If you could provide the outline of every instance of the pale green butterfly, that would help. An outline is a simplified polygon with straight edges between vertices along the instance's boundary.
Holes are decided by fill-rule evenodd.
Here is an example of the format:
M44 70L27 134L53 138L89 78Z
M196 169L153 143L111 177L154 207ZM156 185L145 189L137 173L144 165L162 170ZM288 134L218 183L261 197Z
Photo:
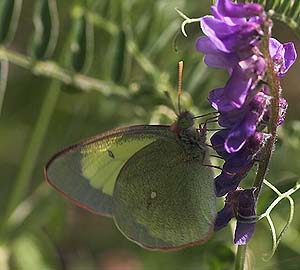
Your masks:
M171 126L163 125L140 125L118 128L71 146L59 152L52 157L45 167L45 176L50 185L76 204L94 213L112 217L119 230L130 240L147 249L160 250L173 250L205 242L209 239L213 231L216 214L216 199L213 180L214 176L212 168L203 164L209 164L208 152L204 142L205 137L202 131L194 128L194 116L187 111L179 113L176 121Z

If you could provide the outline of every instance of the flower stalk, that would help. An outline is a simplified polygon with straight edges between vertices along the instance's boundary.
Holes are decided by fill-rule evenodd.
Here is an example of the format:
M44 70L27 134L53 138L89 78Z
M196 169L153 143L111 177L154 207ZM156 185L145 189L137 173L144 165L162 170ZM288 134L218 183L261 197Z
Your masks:
M279 78L274 71L274 64L269 52L269 45L270 35L269 30L270 26L269 24L269 20L266 20L264 27L264 32L266 33L262 40L262 47L261 47L263 55L266 60L267 64L267 69L266 73L267 77L267 83L269 87L271 99L270 104L270 119L268 129L270 135L271 135L265 146L264 154L259 162L259 166L253 186L257 188L255 192L256 198L258 198L261 188L267 172L268 167L272 154L276 140L278 123L279 121L279 104L280 92L281 88Z
M243 245L241 246L242 245L238 246L237 251L235 266L235 270L243 270L246 268L244 267L246 264L246 255L247 245Z
M253 185L255 189L254 193L257 200L259 196L268 168L274 148L276 140L277 135L277 131L279 120L279 105L281 87L278 75L274 71L274 66L273 61L270 55L269 49L270 33L269 29L270 27L269 22L271 21L266 20L264 27L264 32L265 34L262 40L262 44L261 48L263 55L266 60L267 65L266 76L266 81L270 90L270 94L271 98L270 103L270 119L268 129L270 136L264 147L264 151L259 164L255 179ZM246 252L248 244L244 245L238 245L237 252L235 260L235 270L246 270L247 266L245 258L246 258ZM277 236L273 233L273 238ZM272 255L275 251L273 247ZM270 225L273 225L272 220Z
M204 61L209 67L226 69L230 76L225 86L214 89L210 92L208 99L214 109L219 112L218 123L223 129L214 133L211 139L212 147L224 161L222 172L215 179L215 189L217 198L226 195L224 207L218 213L215 223L215 232L223 228L235 217L237 221L234 238L234 243L238 245L235 268L246 270L246 253L247 245L253 234L257 220L256 211L257 202L268 168L277 137L277 127L283 123L287 107L287 102L281 95L280 79L284 76L296 59L296 51L293 43L289 42L283 44L271 36L272 20L261 5L256 3L236 3L230 0L217 0L211 8L211 14L198 19L191 19L180 13L185 20L182 27L191 22L200 21L200 27L205 35L198 38L196 42L196 49L205 55ZM259 164L255 180L251 188L243 189L240 184L255 163Z

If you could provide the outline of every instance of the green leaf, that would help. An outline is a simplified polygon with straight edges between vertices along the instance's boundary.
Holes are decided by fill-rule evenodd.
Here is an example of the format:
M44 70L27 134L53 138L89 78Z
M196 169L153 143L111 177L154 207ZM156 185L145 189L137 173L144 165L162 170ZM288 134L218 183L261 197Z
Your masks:
M81 9L80 14L76 16L73 24L73 28L71 38L71 46L70 44L71 53L70 58L71 66L75 72L83 72L87 71L90 66L93 55L94 40L93 29L93 25L90 23L89 18Z
M277 7L276 8L277 12L280 14L285 14L287 11L289 7L290 0L285 0L281 1L282 3Z
M300 7L300 2L298 1L294 1L294 3L291 7L288 13L288 17L289 16L296 20L299 19Z
M34 18L33 20L35 29L31 46L31 55L34 60L42 60L50 58L56 46L57 41L59 32L59 24L58 13L57 9L56 0L41 0L36 3L35 8Z
M12 41L13 38L17 27L21 10L22 4L22 0L2 0L0 4L0 43L6 44Z
M266 8L268 10L273 8L275 3L275 0L271 0L267 1L267 2L265 6L265 10Z
M120 83L122 79L123 75L124 68L124 64L126 49L126 35L124 31L120 30L118 34L117 34L114 52L113 55L112 67L111 72L111 78L113 82L115 82Z

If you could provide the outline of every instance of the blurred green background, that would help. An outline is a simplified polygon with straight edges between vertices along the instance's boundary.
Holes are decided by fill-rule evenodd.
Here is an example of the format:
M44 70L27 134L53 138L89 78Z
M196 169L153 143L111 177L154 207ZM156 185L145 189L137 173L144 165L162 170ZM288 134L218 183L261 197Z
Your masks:
M232 226L215 234L208 243L174 252L156 252L144 250L124 238L110 219L94 215L65 200L44 182L43 167L51 155L60 149L83 139L122 125L142 123L172 123L174 118L162 91L169 91L175 98L177 81L177 64L180 59L185 61L182 102L184 107L196 114L212 111L207 101L207 93L215 87L223 85L227 77L226 72L206 68L199 53L194 50L195 38L201 34L198 24L187 25L188 38L183 37L180 31L181 19L173 8L178 8L190 17L198 17L209 13L210 1L158 0L98 0L83 1L63 0L57 1L59 32L55 31L55 16L47 14L47 8L38 5L47 3L53 5L56 1L41 1L25 0L23 4L14 40L0 49L0 56L9 54L9 69L7 87L0 117L0 270L17 269L31 270L54 269L81 270L89 269L112 270L233 269L235 247L232 242ZM286 123L280 128L277 145L267 179L283 191L293 186L300 176L300 107L299 62L297 62L283 81L283 96L287 98L289 105ZM294 221L284 237L274 257L266 263L263 259L271 252L271 234L266 220L259 222L249 248L249 269L299 269L300 259L300 215L299 210L300 194L296 192L294 196L296 208ZM288 203L284 201L275 208L272 217L279 232L288 218ZM292 40L299 43L292 31L282 23L275 22L273 36L284 42ZM275 197L271 191L264 187L259 204L259 211L263 212ZM43 52L43 39L50 38L50 42L55 46L55 34L58 34L58 41L54 51ZM33 18L41 20L47 27L40 34L34 27ZM250 173L248 177L250 184L253 177Z

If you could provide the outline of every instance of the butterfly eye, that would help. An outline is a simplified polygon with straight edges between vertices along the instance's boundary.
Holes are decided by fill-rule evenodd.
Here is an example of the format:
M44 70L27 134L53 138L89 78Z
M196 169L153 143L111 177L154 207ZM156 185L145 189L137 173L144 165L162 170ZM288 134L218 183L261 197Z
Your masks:
M180 114L177 121L178 125L178 127L182 129L186 129L190 128L194 125L194 121L193 116L192 114L186 111L182 113L181 112L181 116Z
M178 123L180 128L185 129L189 128L190 126L190 121L187 120L189 119L180 119Z

